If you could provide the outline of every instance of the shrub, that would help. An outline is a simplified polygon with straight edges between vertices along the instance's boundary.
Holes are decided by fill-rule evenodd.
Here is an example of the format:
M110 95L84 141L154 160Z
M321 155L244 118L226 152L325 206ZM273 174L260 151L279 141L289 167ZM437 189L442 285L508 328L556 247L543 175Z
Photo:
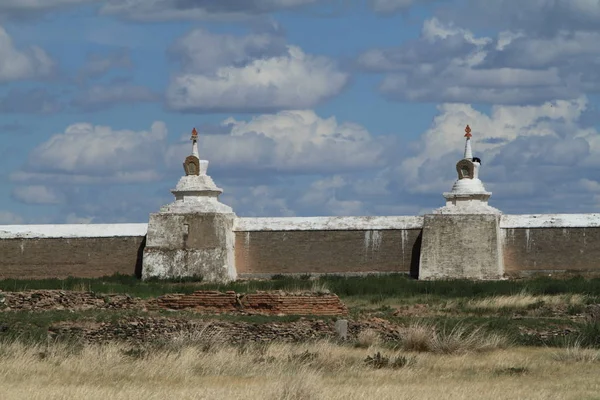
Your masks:
M438 330L435 326L422 323L410 325L403 336L402 346L405 350L436 353L441 354L451 354L471 352L481 352L506 347L509 341L504 336L493 333L489 333L480 327L472 329L462 324L458 324L450 329L444 328Z
M600 347L600 322L596 321L592 321L584 324L581 329L579 335L578 340L583 347L593 347L597 348Z
M409 326L402 336L402 346L404 350L410 351L427 352L432 350L432 340L435 333L435 328L431 325L424 323L414 323Z
M271 395L270 398L274 400L316 400L322 398L322 389L320 380L318 375L312 374L305 371L302 371L282 381L279 387L277 387Z
M592 349L583 348L580 342L576 341L575 343L566 347L561 351L553 354L553 358L557 361L568 362L600 362L600 351Z
M375 369L388 368L396 369L408 366L414 364L416 358L412 357L408 357L401 355L395 357L390 357L383 355L379 352L378 352L373 355L367 357L364 361L367 365Z

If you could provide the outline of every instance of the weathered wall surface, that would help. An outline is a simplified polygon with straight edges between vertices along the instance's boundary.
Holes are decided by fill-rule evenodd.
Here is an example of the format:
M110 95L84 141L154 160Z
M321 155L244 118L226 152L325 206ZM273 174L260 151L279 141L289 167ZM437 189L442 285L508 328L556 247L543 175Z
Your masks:
M225 282L236 278L234 259L234 235L232 231L235 218L235 214L208 213L192 214L158 213L151 214L147 234L147 241L144 255L142 275L143 279L154 277L161 278L171 278L201 276L205 281L218 282Z
M130 275L141 272L142 252L145 240L146 224L95 224L93 225L60 225L0 226L0 279L16 278L21 279L56 278L65 278L69 276L84 277L99 277L118 273Z
M461 279L494 280L501 279L503 275L503 267L501 236L499 226L500 215L490 214L467 215L457 214L434 214L425 216L418 279Z
M418 274L423 217L319 217L315 218L238 218L234 225L236 270L241 277L268 277L275 274L356 274L378 272L383 273L396 272ZM98 277L117 273L141 275L141 263L147 229L147 224L40 225L0 226L0 278ZM525 276L537 273L580 272L600 273L600 214L547 215L502 215L500 225L505 273L510 277Z
M235 258L238 275L242 277L257 277L278 274L355 274L378 272L393 272L410 273L412 269L415 274L418 263L422 217L316 217L312 218L240 218L236 224Z
M501 223L504 251L504 265L506 275L510 277L526 276L543 273L547 274L567 272L578 273L600 273L600 214L547 214L545 215L509 215L503 216Z

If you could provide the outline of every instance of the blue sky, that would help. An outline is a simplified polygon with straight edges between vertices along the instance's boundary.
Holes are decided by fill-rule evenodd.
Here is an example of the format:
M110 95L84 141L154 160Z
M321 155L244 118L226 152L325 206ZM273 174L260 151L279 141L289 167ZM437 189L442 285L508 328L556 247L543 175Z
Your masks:
M442 192L449 190L455 178L454 164L462 155L464 126L472 126L474 152L483 160L481 178L493 195L490 202L506 213L598 212L600 203L600 147L598 101L600 81L600 3L596 0L485 0L99 0L1 0L0 7L0 224L33 223L146 222L149 214L173 199L170 192L183 172L181 161L190 151L189 133L194 126L201 132L200 155L210 161L209 173L225 193L220 198L242 216L417 215L443 205Z

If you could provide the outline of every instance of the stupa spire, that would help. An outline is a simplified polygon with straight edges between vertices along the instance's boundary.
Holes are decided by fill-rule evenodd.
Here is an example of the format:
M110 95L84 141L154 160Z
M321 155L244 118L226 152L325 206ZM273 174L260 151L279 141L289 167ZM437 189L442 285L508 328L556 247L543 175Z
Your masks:
M450 191L443 194L446 200L446 206L436 210L435 213L450 214L500 214L500 211L488 205L488 200L491 196L491 192L487 192L482 182L479 178L479 170L481 165L481 161L478 157L473 157L471 146L471 129L468 124L465 129L465 133L464 137L466 138L464 157L456 163L456 169L458 177Z
M199 159L198 143L198 133L195 127L194 127L192 131L190 140L191 140L193 144L192 147L192 155L195 156Z
M471 129L469 125L467 125L465 129L465 133L466 132L464 136L466 139L464 157L464 159L473 160L472 150L471 145L471 139L472 135L471 133Z

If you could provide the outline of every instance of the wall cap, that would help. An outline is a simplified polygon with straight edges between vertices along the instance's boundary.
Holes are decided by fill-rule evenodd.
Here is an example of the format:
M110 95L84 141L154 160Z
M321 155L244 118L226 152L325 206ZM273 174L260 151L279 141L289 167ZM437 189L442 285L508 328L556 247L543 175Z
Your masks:
M0 225L0 239L40 238L78 238L101 237L140 237L146 235L148 223L122 223L120 224L56 224L34 225Z
M502 215L500 223L500 228L505 229L510 229L549 228L593 228L600 227L600 214L594 213L588 214L538 214L516 215Z
M299 231L322 230L390 230L415 229L422 229L423 223L423 216L362 216L360 217L292 217L270 218L237 218L234 227L234 231L242 232L253 231Z

